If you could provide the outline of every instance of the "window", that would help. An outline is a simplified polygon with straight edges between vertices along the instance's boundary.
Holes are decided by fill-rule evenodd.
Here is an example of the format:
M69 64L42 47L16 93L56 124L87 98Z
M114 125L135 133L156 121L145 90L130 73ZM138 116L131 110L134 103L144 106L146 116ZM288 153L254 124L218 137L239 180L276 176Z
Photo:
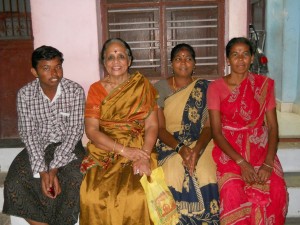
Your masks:
M25 39L32 39L31 24L30 4L29 0L2 0L0 3L0 40Z
M224 49L223 45L224 41L224 0L208 0L188 1L175 0L171 1L165 0L156 1L144 0L142 1L112 0L101 1L101 6L103 18L103 24L104 30L103 38L119 37L128 42L133 52L134 60L131 66L132 70L138 70L150 79L159 79L171 75L170 56L171 49L178 43L187 43L194 47L196 54L196 66L195 75L207 79L213 79L223 74L224 60Z

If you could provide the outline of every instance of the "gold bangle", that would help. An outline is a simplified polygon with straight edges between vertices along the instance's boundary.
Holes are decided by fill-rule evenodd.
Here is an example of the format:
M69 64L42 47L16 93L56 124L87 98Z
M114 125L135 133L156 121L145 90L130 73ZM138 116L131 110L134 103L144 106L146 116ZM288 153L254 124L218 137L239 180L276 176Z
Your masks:
M125 144L124 144L122 148L123 149L121 149L119 154L124 152Z
M273 166L271 166L265 163L263 163L263 165L271 169L273 169Z
M117 141L115 139L114 144L112 152L114 153L115 151L116 143Z
M148 156L150 156L152 151L151 149L150 151L146 149L140 149L145 152L146 152Z
M246 160L242 158L242 159L236 161L236 162L238 165L242 163L242 162Z

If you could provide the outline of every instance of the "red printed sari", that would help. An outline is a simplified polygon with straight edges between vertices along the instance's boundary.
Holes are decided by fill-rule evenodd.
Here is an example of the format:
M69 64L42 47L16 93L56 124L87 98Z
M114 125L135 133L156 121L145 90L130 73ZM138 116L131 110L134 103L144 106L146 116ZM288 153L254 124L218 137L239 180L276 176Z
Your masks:
M274 168L269 181L263 185L254 184L249 186L242 180L240 167L215 144L213 151L213 157L217 165L217 175L220 194L220 218L221 224L252 225L271 224L283 225L287 208L287 195L285 183L281 166L277 156L275 157ZM274 89L274 81L267 77L249 73L248 77L226 97L220 101L220 106L222 129L223 134L227 140L235 150L257 170L258 170L266 158L268 146L268 128L265 122L264 117L266 110L270 110L270 101L275 102L273 93ZM223 85L223 92L225 86L222 78L212 83L210 92L218 93L220 98L222 89L219 85ZM217 96L208 96L208 98Z

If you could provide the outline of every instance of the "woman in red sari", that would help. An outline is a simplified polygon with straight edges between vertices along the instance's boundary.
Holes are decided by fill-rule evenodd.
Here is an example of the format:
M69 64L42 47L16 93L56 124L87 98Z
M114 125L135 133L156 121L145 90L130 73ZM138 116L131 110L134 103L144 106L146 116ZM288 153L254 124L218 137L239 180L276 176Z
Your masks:
M253 59L253 50L250 41L242 37L230 39L226 47L226 54L227 62L231 69L231 73L211 83L208 90L208 106L214 142L213 157L217 165L217 176L220 195L220 224L251 225L271 224L284 225L287 208L287 193L282 168L276 154L278 139L278 127L274 91L274 81L265 76L253 74L248 71Z

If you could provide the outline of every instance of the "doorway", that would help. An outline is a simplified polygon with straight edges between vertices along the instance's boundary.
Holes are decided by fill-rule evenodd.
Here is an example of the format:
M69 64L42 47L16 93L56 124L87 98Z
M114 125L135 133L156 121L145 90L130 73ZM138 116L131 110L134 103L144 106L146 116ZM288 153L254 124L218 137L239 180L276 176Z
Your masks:
M0 111L0 147L9 147L12 145L18 145L21 143L19 139L17 125L17 118L16 99L18 90L28 82L34 79L30 72L31 64L31 56L33 49L33 41L31 25L31 21L30 0L6 0L0 2L0 53L1 57L0 68L0 104L1 102Z

